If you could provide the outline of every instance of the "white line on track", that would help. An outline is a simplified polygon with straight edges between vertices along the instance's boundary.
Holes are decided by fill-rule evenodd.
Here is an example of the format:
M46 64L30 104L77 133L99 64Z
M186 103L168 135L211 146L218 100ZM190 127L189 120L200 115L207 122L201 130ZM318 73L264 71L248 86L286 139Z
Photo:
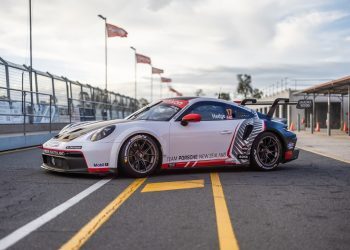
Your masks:
M345 159L340 159L342 158L329 154L325 154L327 153L320 152L316 150L307 148L307 147L298 146L296 147L302 150L310 152L316 154L329 158L339 161L350 164L350 161L349 161Z
M41 216L21 227L16 230L2 239L0 241L0 250L6 249L8 248L28 235L56 217L68 209L73 206L92 193L100 188L112 179L103 179L92 185L75 196L71 198L63 203L47 212Z

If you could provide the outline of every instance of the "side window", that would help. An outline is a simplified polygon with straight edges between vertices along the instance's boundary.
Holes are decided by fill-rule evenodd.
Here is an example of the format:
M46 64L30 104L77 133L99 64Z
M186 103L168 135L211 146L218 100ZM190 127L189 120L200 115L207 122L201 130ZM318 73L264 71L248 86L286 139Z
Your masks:
M203 103L199 103L195 104L191 109L190 107L189 111L185 113L187 114L193 113L200 114L202 118L202 121L209 121L226 120L226 105L220 103L212 102L201 102Z
M232 112L232 115L233 119L248 119L254 117L253 113L247 110L240 107L234 106L230 106L226 109L228 110L232 110L227 112Z

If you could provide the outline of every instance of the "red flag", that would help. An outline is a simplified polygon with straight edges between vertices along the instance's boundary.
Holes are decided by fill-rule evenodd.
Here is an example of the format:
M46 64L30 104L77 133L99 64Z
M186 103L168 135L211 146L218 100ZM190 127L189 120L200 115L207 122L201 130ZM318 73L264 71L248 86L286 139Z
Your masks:
M110 24L107 23L106 26L107 32L107 36L109 37L113 37L117 36L122 37L127 37L128 33L123 29L114 25Z
M181 93L169 86L169 91L173 92L178 96L183 96L183 94Z
M169 83L173 81L169 78L161 77L161 82L165 83Z
M164 70L158 68L152 67L152 74L160 74L164 73Z
M136 59L137 63L151 64L151 60L150 57L145 56L140 54L136 54Z

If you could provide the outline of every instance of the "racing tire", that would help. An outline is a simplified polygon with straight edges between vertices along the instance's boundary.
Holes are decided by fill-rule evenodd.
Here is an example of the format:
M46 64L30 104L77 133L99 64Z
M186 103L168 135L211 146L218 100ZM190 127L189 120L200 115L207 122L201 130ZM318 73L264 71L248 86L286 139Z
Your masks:
M251 161L251 166L257 170L261 170L268 171L276 169L281 161L282 157L283 148L280 140L274 133L270 132L264 132L257 137L254 142L252 146L251 155L250 157Z
M139 178L148 176L154 173L159 167L161 160L161 152L157 143L151 136L143 134L139 134L131 137L124 143L121 149L119 157L119 162L120 170L128 176L133 177Z

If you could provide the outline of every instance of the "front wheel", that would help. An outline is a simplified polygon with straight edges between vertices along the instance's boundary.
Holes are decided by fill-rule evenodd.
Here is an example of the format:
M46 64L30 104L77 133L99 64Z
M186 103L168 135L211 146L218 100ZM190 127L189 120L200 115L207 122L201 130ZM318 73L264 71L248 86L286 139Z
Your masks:
M282 158L282 146L280 141L278 137L273 133L269 132L265 132L258 136L255 140L252 147L251 156L251 165L255 168L261 170L272 170L277 168Z
M155 172L158 167L160 163L160 152L159 148L157 144L153 138L147 135L140 134L131 137L123 144L120 155L119 159L119 163L123 172L130 176L135 177L144 177L149 175Z

